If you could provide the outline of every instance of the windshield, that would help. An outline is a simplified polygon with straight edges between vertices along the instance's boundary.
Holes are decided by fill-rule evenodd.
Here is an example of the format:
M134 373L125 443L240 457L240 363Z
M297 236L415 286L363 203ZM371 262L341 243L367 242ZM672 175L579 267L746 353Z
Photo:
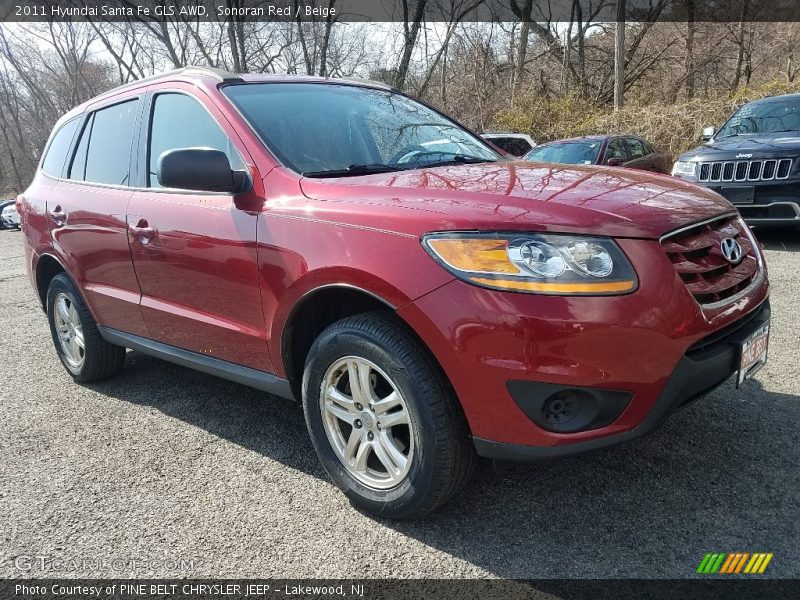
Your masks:
M595 164L601 147L601 141L587 141L585 142L569 142L555 143L537 146L524 156L525 160L543 162L571 164Z
M780 100L776 100L745 105L737 111L717 133L716 138L762 133L767 133L800 131L800 99L795 98Z
M268 147L284 165L307 176L354 175L383 171L407 169L443 164L496 161L501 157L481 140L438 113L402 95L386 91L347 85L304 83L264 83L226 86L223 90L251 124Z

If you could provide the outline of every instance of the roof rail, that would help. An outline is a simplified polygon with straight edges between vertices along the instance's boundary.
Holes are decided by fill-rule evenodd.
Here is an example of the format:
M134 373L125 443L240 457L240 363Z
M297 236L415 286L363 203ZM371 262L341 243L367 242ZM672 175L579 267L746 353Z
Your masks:
M133 81L131 81L111 89L107 93L120 91L145 83L176 75L203 75L212 77L222 82L237 81L242 81L241 77L234 73L212 67L198 66L189 66L149 76Z
M397 91L397 89L393 86L380 81L368 79L369 78L347 77L340 79L341 81L365 85L382 89L389 91Z
M198 74L211 76L223 82L232 81L241 81L242 79L238 74L221 69L205 66L187 66L182 69L178 69L177 73L181 73L190 74L194 73Z

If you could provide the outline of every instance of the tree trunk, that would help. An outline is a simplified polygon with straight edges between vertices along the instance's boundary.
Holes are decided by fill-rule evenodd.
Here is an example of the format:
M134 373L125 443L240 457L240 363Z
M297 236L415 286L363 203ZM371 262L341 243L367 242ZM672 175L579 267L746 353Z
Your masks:
M624 103L625 69L625 0L617 0L617 19L615 27L614 77L614 110L619 110L623 107Z
M514 74L514 84L512 90L512 97L516 95L523 77L524 73L528 47L533 0L526 0L521 9L521 24L520 39L517 54L517 59Z
M745 51L744 47L745 35L745 21L747 9L747 0L743 1L738 25L737 38L737 59L734 77L731 87L731 91L735 91L739 87L741 78Z
M327 55L333 21L332 10L336 0L329 0L328 7L328 15L326 18L325 30L320 51L320 62L319 75L323 77L327 77Z
M408 0L403 0L404 22L404 45L403 52L395 79L394 85L401 90L404 87L412 54L414 49L424 13L427 0L416 0L413 20L409 23L408 6Z
M694 0L686 0L687 18L687 32L685 48L685 72L686 70L685 84L686 98L690 100L694 98L695 94L695 66L694 55L695 17L695 7Z

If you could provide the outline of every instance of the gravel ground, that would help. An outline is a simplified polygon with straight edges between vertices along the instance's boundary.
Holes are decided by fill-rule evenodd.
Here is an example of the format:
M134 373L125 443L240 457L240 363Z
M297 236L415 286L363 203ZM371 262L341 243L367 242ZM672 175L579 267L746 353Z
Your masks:
M299 406L235 384L131 352L121 377L91 386L78 386L65 374L52 348L47 326L24 272L21 233L0 230L0 348L0 577L43 576L350 577L688 577L707 551L774 551L768 576L800 578L800 450L797 432L800 419L800 364L798 360L800 276L799 234L768 232L765 237L772 283L773 323L769 364L739 393L729 384L673 417L662 429L645 439L594 454L537 465L516 466L500 474L484 463L467 490L439 513L424 521L400 524L372 519L354 510L326 478L314 455ZM11 556L41 555L68 560L153 560L121 571L92 568L78 572L19 571ZM174 571L173 559L194 560L194 571Z

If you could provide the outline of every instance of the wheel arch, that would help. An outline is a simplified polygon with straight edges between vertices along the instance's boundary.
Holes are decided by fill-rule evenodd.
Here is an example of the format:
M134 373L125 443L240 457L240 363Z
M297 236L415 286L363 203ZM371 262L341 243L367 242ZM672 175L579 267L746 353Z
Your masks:
M331 324L339 320L353 315L376 310L382 310L396 314L397 306L376 293L350 283L329 283L312 288L301 295L291 308L282 326L280 336L280 359L285 374L297 399L301 397L302 374L307 354L319 333Z
M51 254L42 254L38 259L35 268L35 279L36 287L42 309L46 312L47 308L47 293L50 283L54 277L60 273L65 273L74 282L74 280L69 273L60 260Z

